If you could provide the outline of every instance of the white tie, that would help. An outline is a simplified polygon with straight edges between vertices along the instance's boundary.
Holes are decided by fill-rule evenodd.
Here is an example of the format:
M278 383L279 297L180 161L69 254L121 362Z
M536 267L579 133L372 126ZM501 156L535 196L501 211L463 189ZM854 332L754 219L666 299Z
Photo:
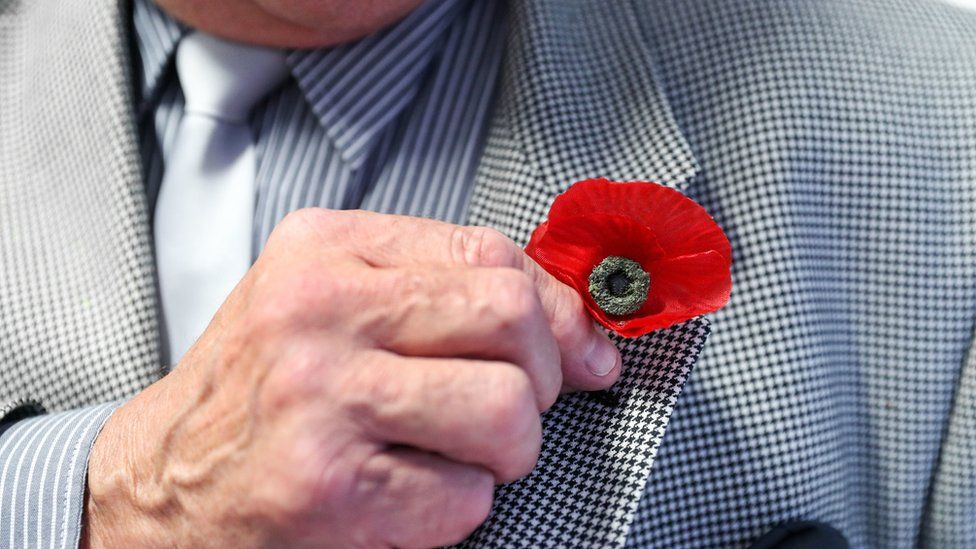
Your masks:
M176 69L185 98L185 111L177 132L173 150L167 155L165 171L155 210L155 246L163 312L167 334L170 363L175 364L205 329L215 312L250 266L256 159L248 118L253 106L283 80L287 73L283 52L275 50L232 43L195 31L181 40L176 55Z

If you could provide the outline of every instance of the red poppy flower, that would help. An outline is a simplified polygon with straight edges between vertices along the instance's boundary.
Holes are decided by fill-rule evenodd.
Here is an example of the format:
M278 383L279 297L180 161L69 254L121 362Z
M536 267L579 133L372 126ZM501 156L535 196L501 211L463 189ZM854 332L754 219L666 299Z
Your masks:
M719 309L727 303L731 290L731 247L723 231L701 206L674 189L650 182L616 183L601 178L578 182L553 201L548 220L535 229L525 252L557 279L577 290L594 318L604 326L626 337L636 337Z

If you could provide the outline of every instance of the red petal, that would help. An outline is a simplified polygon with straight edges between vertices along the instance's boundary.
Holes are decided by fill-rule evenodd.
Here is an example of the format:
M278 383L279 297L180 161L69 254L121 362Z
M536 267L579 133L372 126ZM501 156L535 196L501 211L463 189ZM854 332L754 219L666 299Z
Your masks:
M650 271L651 281L650 298L643 308L627 318L617 322L615 329L622 335L628 337L638 336L653 330L665 328L697 316L713 312L723 307L728 301L731 291L731 278L726 259L717 252L710 251L704 253L661 261L653 265Z
M618 183L598 179L577 183L554 201L548 221L538 226L525 251L557 279L577 290L589 311L598 322L626 337L636 337L721 308L728 300L731 289L731 247L723 232L703 208L677 191L657 184L644 182ZM623 256L638 262L651 276L650 292L647 301L639 311L626 317L610 317L602 311L589 294L589 274L595 266L608 256Z
M722 230L701 206L674 189L653 182L613 182L602 178L582 181L571 186L568 191L556 197L549 213L549 220L553 222L582 215L620 215L632 218L649 229L656 235L658 244L671 256L686 255L713 249L731 260L731 247Z
M647 271L652 263L666 257L665 251L655 242L655 235L630 218L618 215L584 215L569 219L564 219L557 223L545 222L534 232L526 249L526 253L557 278L580 291L588 294L588 278L593 268L607 257L616 255L629 258L641 264Z

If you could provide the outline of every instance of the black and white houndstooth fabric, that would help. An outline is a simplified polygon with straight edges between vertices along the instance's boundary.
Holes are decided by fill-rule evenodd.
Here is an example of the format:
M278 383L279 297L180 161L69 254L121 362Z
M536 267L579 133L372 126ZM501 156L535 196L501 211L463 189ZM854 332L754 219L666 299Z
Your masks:
M510 40L501 93L471 204L471 222L495 226L523 244L555 195L575 180L596 176L660 180L700 200L729 233L735 254L733 299L710 326L701 318L638 340L620 341L626 370L620 384L606 393L565 397L545 417L545 442L538 469L526 479L500 489L492 516L464 545L475 547L679 547L744 546L783 519L816 519L834 525L857 547L976 547L976 359L969 355L976 310L976 16L931 0L509 0ZM35 400L55 411L128 395L158 375L151 252L131 116L125 14L114 0L0 0L0 401Z
M553 2L510 2L511 36L501 96L471 203L471 223L496 227L524 245L532 231L543 219L553 199L572 182L598 175L620 180L653 179L682 189L695 169L694 161L659 89L648 71L642 39L632 6L627 3ZM618 340L625 364L621 381L606 394L565 396L544 417L544 443L537 469L526 479L499 489L490 519L463 545L473 547L609 547L622 545L673 405L707 335L707 322L698 319L636 340ZM596 21L600 27L586 31Z
M686 192L701 202L727 231L734 249L734 291L729 307L713 316L712 334L674 412L629 538L633 547L734 547L747 545L778 522L790 519L816 519L838 528L856 547L976 547L976 392L972 336L976 307L976 14L928 0L697 0L641 3L640 19L671 108L701 168Z

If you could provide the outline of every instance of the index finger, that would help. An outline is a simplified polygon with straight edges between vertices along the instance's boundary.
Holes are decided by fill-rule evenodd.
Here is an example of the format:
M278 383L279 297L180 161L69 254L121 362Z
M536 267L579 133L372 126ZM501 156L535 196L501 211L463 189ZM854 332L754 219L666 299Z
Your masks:
M369 212L322 210L323 231L342 231L344 250L375 268L415 266L453 266L502 267L519 269L530 275L535 284L555 338L559 346L566 389L594 390L608 388L620 374L621 358L616 347L590 318L579 295L538 266L515 242L492 228L460 226L428 219L378 214Z

